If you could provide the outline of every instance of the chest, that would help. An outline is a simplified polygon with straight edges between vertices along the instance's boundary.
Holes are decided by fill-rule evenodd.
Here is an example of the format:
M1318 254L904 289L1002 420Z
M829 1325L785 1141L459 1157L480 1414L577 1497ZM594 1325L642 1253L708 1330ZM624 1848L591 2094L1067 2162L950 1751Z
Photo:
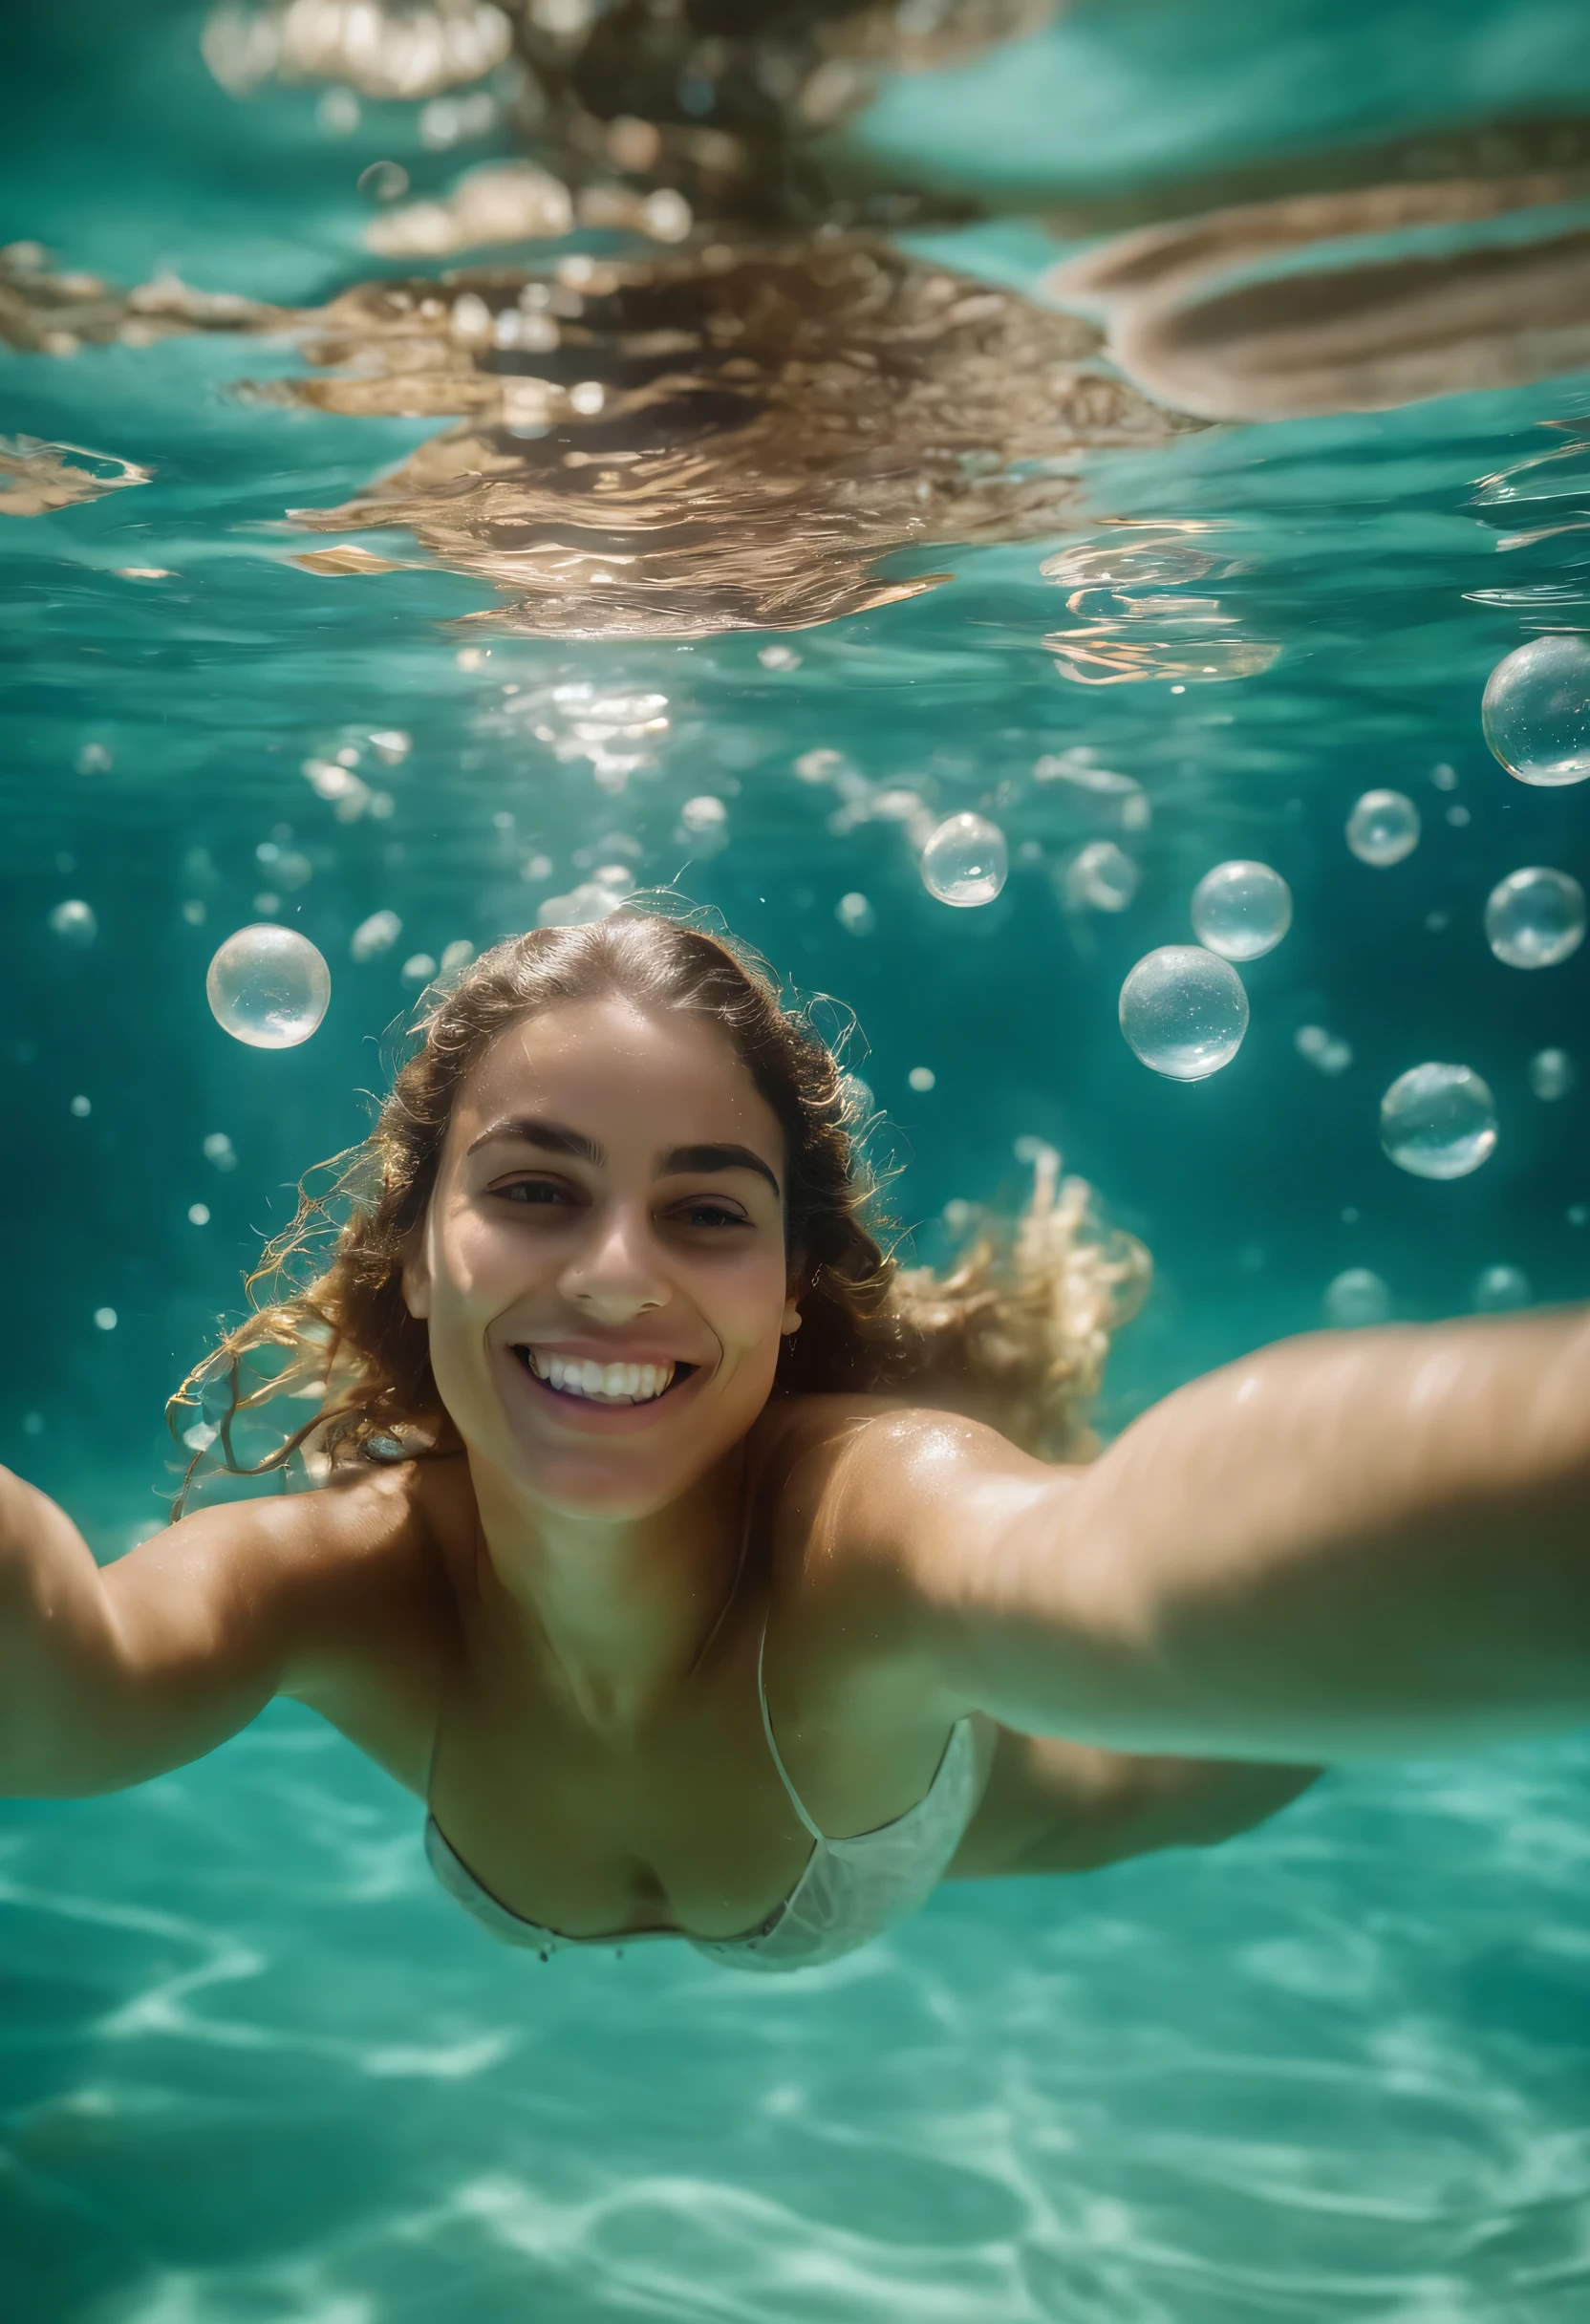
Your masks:
M441 1702L430 1772L429 1809L454 1850L491 1895L516 1914L575 1937L665 1926L707 1936L734 1935L761 1920L797 1883L811 1847L768 1754L757 1693L755 1665L741 1644L700 1690L635 1731L601 1732L569 1714L550 1693L483 1654L465 1666Z

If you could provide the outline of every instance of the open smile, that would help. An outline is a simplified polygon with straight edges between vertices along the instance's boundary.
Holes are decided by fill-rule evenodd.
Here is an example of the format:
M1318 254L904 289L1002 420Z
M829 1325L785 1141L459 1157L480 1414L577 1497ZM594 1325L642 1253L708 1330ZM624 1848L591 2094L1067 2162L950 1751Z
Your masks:
M511 1350L532 1377L551 1393L569 1401L612 1408L629 1408L655 1403L696 1373L699 1366L682 1361L634 1363L620 1361L604 1364L594 1359L570 1356L518 1344Z

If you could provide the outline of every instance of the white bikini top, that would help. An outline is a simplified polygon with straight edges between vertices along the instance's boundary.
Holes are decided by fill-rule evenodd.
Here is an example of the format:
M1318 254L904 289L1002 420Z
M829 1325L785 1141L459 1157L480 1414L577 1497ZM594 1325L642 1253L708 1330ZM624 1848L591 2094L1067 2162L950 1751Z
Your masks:
M423 1839L429 1863L445 1890L497 1939L549 1958L552 1951L580 1944L622 1947L644 1939L682 1936L697 1951L734 1968L756 1971L782 1971L827 1963L864 1945L920 1907L945 1872L978 1804L982 1776L972 1719L964 1717L954 1726L928 1792L913 1807L890 1823L851 1838L828 1838L817 1827L790 1779L774 1737L763 1683L765 1619L758 1655L757 1681L763 1729L774 1764L800 1820L812 1837L813 1848L795 1888L757 1927L730 1938L707 1939L670 1929L648 1929L575 1939L534 1923L508 1909L481 1884L427 1814Z

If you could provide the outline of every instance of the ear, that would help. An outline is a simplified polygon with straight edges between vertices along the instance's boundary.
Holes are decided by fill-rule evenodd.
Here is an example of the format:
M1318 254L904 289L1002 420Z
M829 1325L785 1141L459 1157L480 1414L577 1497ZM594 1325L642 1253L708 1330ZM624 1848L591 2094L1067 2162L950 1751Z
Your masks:
M426 1320L430 1314L431 1297L431 1280L422 1232L414 1238L409 1258L404 1261L400 1279L402 1294L409 1313L414 1320Z
M798 1302L807 1288L805 1254L797 1248L790 1256L786 1280L786 1298L780 1325L781 1336L788 1336L799 1328L802 1319Z

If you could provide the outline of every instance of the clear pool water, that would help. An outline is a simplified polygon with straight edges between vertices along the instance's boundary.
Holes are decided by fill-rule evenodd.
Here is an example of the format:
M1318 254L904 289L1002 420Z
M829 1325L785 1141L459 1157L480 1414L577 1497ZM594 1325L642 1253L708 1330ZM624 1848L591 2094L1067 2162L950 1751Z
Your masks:
M1008 302L991 366L928 331L920 374L891 406L928 515L846 429L870 404L858 359L836 429L776 522L756 481L812 420L798 399L745 477L703 405L704 546L587 637L569 612L602 584L495 587L481 533L445 539L446 494L394 525L288 517L345 506L458 424L457 377L421 417L368 391L384 359L364 327L329 354L309 326L40 334L39 269L315 310L354 286L476 263L373 255L368 166L396 160L426 198L517 146L499 103L449 144L425 142L418 101L327 102L321 82L228 95L201 56L202 10L71 0L7 25L1 171L11 271L0 309L25 345L0 358L4 570L9 1323L0 1457L59 1497L108 1559L155 1526L173 1482L161 1410L309 1163L357 1137L422 956L495 938L613 867L708 902L797 979L855 1007L898 1163L894 1209L932 1257L945 1205L1019 1192L1018 1139L1049 1139L1156 1254L1157 1290L1114 1359L1107 1427L1208 1364L1318 1321L1333 1280L1367 1268L1408 1318L1590 1292L1586 1093L1536 1096L1529 1061L1550 1048L1589 1059L1587 955L1521 974L1486 947L1485 897L1522 865L1590 877L1585 790L1526 788L1495 764L1479 731L1486 674L1537 627L1585 628L1589 384L1571 310L1535 366L1496 324L1486 373L1449 307L1425 334L1462 393L1185 428L1148 350L1137 387L1060 442L1012 347L1063 366L1055 266L1157 217L1381 176L1539 174L1518 207L1479 221L1337 218L1298 269L1510 249L1524 281L1543 242L1582 234L1590 46L1568 0L1092 6L960 64L885 79L845 135L876 174L980 196L987 217L902 227L897 264ZM586 2324L631 2316L784 2324L1567 2324L1590 2311L1590 1746L1337 1775L1248 1840L1073 1880L951 1889L885 1944L787 1984L725 1977L680 1948L541 1964L492 1947L429 1882L415 1803L309 1715L281 1705L207 1761L118 1797L0 1805L0 2317L32 2324ZM1189 940L1192 888L1224 857L1271 863L1295 897L1285 942L1242 967L1253 1022L1235 1063L1193 1086L1150 1075L1120 1039L1116 995L1143 953ZM267 913L311 936L333 966L331 1010L307 1045L273 1054L227 1041L207 1011L204 970L224 936ZM1425 1060L1467 1063L1495 1093L1495 1154L1450 1184L1397 1172L1379 1148L1381 1092ZM997 902L952 911L921 887L912 816L991 815L1013 859ZM1375 786L1415 801L1420 845L1384 869L1347 850L1347 814ZM1279 391L1246 341L1215 350L1241 410ZM550 560L601 538L540 510ZM1394 301L1325 370L1397 335ZM546 269L548 246L514 245L491 264ZM363 549L342 572L294 562L331 546Z

